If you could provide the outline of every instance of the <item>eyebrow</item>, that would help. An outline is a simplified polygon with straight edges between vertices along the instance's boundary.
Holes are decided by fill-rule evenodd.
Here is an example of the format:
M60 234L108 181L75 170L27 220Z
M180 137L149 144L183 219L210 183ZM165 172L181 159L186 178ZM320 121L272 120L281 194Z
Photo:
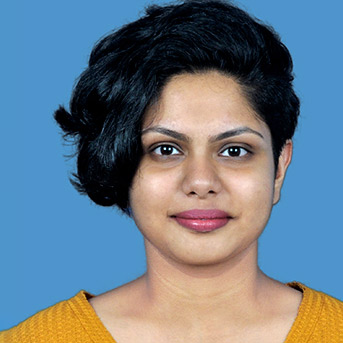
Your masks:
M223 132L210 138L210 142L212 143L228 138L235 136L241 135L245 133L249 133L254 134L258 136L264 140L264 136L259 132L252 129L248 127L239 127L234 129ZM143 130L142 135L152 131L152 132L156 132L161 134L166 135L181 141L188 142L191 140L188 136L182 133L159 126L155 126Z
M263 139L264 139L264 136L259 132L248 127L239 127L234 129L226 131L217 135L210 139L212 140L209 141L214 142L219 141L233 136L237 136L245 133L249 133L254 134L258 136Z

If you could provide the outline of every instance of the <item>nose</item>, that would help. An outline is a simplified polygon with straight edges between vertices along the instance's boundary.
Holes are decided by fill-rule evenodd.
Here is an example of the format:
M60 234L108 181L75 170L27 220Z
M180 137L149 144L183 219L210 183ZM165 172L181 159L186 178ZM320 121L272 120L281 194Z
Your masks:
M182 189L185 194L189 196L197 197L201 199L204 199L210 196L214 196L220 192L222 188L222 184L219 177L217 169L213 162L210 158L206 158L198 156L190 159L184 167L183 173L184 173L182 185Z

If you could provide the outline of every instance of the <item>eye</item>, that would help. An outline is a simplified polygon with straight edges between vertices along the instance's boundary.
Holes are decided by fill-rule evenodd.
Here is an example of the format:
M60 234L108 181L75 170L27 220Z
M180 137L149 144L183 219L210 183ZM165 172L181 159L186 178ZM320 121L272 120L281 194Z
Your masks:
M178 155L180 154L180 151L175 147L171 145L165 144L157 146L151 151L157 155L165 156Z
M230 146L232 147L228 147L221 151L220 155L227 157L242 157L248 154L249 152L245 148L238 146Z

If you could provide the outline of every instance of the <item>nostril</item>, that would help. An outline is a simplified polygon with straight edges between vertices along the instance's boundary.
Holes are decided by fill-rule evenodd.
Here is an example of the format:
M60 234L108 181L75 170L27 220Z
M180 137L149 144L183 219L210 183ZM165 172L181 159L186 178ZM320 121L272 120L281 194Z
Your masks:
M210 194L215 194L217 193L213 190L206 191L202 191L198 190L200 191L191 191L187 194L193 196L198 196L202 197L207 195Z

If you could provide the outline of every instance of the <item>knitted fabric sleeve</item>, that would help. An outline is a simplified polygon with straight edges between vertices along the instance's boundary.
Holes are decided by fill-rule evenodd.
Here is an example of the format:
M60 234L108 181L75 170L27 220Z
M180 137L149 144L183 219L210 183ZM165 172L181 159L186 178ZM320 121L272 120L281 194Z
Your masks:
M298 282L287 283L289 286L301 290L303 293L303 299L298 311L298 315L286 339L285 343L303 342L310 343L343 343L343 302L322 292L314 290Z
M115 343L113 338L103 325L87 301L88 293L81 291L74 297L68 300L63 301L36 314L14 327L6 331L0 332L0 343Z

